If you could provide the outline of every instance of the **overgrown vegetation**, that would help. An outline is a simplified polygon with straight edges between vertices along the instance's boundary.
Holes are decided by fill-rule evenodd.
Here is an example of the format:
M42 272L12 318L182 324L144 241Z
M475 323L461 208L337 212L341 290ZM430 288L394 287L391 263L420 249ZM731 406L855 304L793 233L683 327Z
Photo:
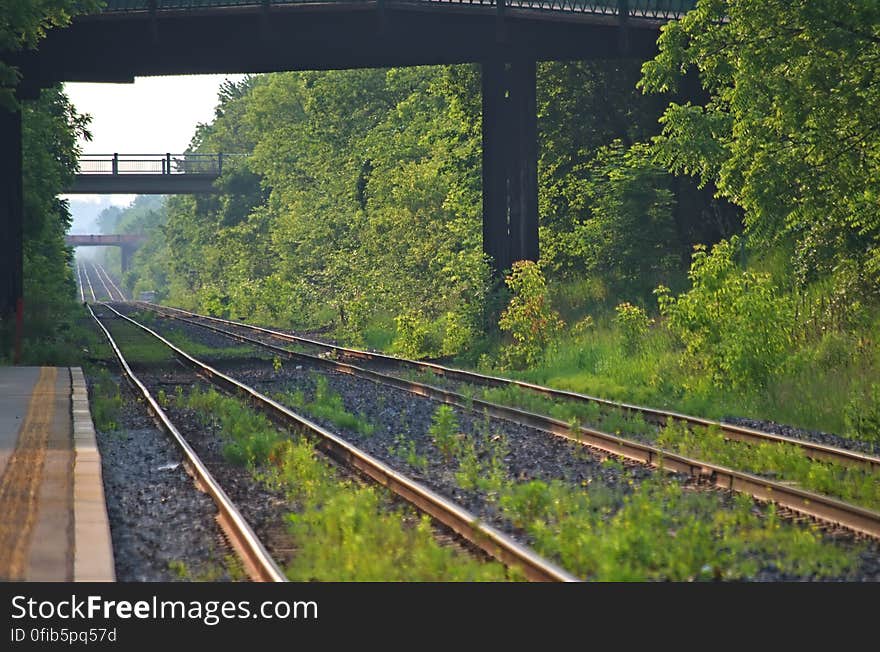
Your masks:
M437 446L437 432L456 433L453 459L459 464L455 479L463 489L478 491L497 505L504 517L528 534L537 552L559 561L568 570L586 578L609 581L755 579L763 569L814 578L840 576L855 565L857 555L823 542L820 531L787 525L778 519L773 505L758 510L750 497L739 495L728 505L718 493L687 490L675 481L658 475L646 480L613 486L594 479L581 488L562 481L525 480L511 478L506 465L507 445L503 435L493 431L487 419L476 423L473 433L463 433L445 405L436 410L430 435ZM623 467L609 458L608 464L625 474Z
M486 388L478 392L481 399L555 417L576 427L581 426L592 427L612 434L644 441L679 454L787 482L793 482L806 489L836 497L874 509L880 508L880 477L876 474L860 468L814 460L805 455L801 449L789 444L749 444L727 440L717 427L703 428L670 421L666 426L659 427L645 421L641 415L588 402L555 400L518 387ZM455 416L450 409L451 419Z
M541 264L515 263L503 287L493 289L480 253L479 71L471 66L265 75L223 86L214 122L199 129L192 149L252 153L228 167L218 196L178 198L159 206L143 201L113 220L125 230L144 229L156 236L136 257L128 289L154 289L171 304L286 326L325 329L345 343L380 347L410 357L456 357L458 361L613 398L642 401L718 417L731 413L773 419L870 440L877 438L875 387L880 385L880 302L876 259L876 139L871 129L880 100L861 72L876 68L876 40L861 34L859 25L876 25L877 9L865 0L852 1L852 14L835 24L823 20L830 8L809 10L806 3L707 2L665 30L653 62L542 63L538 79ZM790 24L803 38L795 43L777 26Z
M682 424L669 424L661 432L655 443L662 448L683 454L689 457L769 476L774 479L795 483L805 489L832 496L876 510L880 507L880 476L867 470L845 466L840 464L812 460L796 447L782 443L776 444L764 443L755 445L727 441L716 428L689 428Z
M168 564L168 569L173 575L176 580L191 582L207 582L228 581L241 582L249 579L241 561L232 553L225 555L220 559L204 562L194 569L189 566L182 560L171 560Z
M822 542L818 532L788 526L780 521L771 505L762 518L755 514L751 498L739 496L732 507L722 508L717 495L683 490L677 483L658 479L647 481L624 497L620 505L612 495L592 485L590 491L579 491L561 483L536 481L512 486L500 501L505 514L524 528L534 538L536 550L558 559L568 568L586 577L609 581L744 579L755 578L766 566L783 573L819 578L838 575L853 567L855 556Z
M90 404L91 414L95 428L105 433L115 431L119 424L119 415L122 405L122 399L118 379L113 377L106 369L95 369L88 374L92 382L90 390Z
M340 395L330 390L327 377L318 373L314 373L315 385L313 400L307 400L304 392L300 391L293 392L281 397L289 404L317 418L326 420L342 428L350 429L363 435L369 436L374 431L374 426L361 416L350 413L345 408Z
M509 304L499 319L499 326L502 330L510 333L514 342L504 349L504 361L506 365L518 368L531 366L535 364L546 347L565 325L549 304L549 298L544 277L535 263L527 261L518 261L513 264L511 274L504 279L512 294Z
M295 435L279 433L267 418L253 411L238 400L222 396L213 390L202 391L196 389L178 400L178 406L194 410L226 440L225 453L232 463L248 465L268 485L284 491L297 508L288 518L288 527L298 550L285 572L294 581L498 581L508 578L507 569L495 562L479 562L434 540L430 521L407 510L393 507L384 492L340 478L331 466L317 457L311 441Z

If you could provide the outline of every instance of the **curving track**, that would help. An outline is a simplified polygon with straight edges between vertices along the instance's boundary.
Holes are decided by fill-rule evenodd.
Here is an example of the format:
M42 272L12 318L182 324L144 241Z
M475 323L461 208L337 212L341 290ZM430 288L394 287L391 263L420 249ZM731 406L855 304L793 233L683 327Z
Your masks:
M398 496L453 530L464 539L509 566L516 566L530 579L536 581L579 581L576 577L543 558L496 529L481 523L475 515L350 444L336 435L265 396L256 390L205 364L176 346L148 327L121 313L106 303L99 304L112 313L111 318L124 320L166 345L180 361L226 392L242 396L268 414L276 421L308 432L319 439L319 448L338 461L391 490ZM135 377L99 316L88 306L89 311L110 341L118 358L132 381L164 426L175 438L188 457L195 455L142 384ZM257 539L253 533L234 531L229 534L232 541ZM236 525L240 521L246 527L244 519L230 517L226 519ZM222 490L217 485L211 494L223 498ZM265 569L254 576L266 579L270 569ZM222 513L231 512L232 506L223 504ZM245 565L250 568L257 564L254 560ZM190 464L199 464L197 458Z
M880 459L857 452L683 415L630 405L496 377L485 376L466 371L340 347L278 331L198 314L183 310L139 302L138 305L164 316L204 328L238 341L269 349L275 353L375 382L385 384L461 408L487 412L494 417L529 426L619 456L666 470L685 473L723 488L745 493L761 500L770 501L803 515L880 539L880 513L826 496L747 473L675 454L652 446L588 428L572 426L559 420L511 407L471 398L447 389L421 383L325 357L295 351L268 343L267 338L313 347L329 355L392 366L427 371L457 380L492 386L513 385L556 398L561 397L584 401L597 401L604 405L631 411L639 411L648 416L676 419L692 425L713 425L722 429L728 438L740 441L784 443L798 446L809 456L821 460L829 460L873 471L880 469Z
M236 507L186 441L156 400L134 373L108 330L88 304L87 309L107 339L126 377L136 392L141 396L161 427L168 433L182 453L188 470L199 487L211 496L218 509L218 522L232 546L236 551L250 577L256 581L286 581L285 577Z

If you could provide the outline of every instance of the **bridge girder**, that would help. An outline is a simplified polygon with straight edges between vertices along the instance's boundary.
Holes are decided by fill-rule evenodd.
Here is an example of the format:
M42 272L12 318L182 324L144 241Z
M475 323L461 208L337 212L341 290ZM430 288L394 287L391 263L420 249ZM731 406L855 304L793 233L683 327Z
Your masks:
M506 8L500 21L495 7L438 3L394 3L388 0L382 3L365 2L233 7L174 12L130 12L79 17L68 28L50 31L37 50L23 53L13 60L23 74L22 89L33 89L61 81L131 82L137 76L178 74L241 73L472 63L478 63L497 57L507 60L526 50L539 60L576 60L617 57L621 55L621 23L617 17L574 13ZM627 56L646 58L654 54L660 21L630 18L626 23Z
M65 194L143 194L147 195L194 194L207 194L219 192L213 185L219 175L183 174L167 175L155 174L93 174L77 174L71 187L65 190Z

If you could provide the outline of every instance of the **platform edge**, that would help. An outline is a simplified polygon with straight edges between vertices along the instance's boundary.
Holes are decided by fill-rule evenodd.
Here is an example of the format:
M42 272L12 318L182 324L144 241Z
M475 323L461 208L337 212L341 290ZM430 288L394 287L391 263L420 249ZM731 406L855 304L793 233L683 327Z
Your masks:
M97 446L95 431L89 407L87 384L81 367L70 367L73 429L75 458L74 465L74 567L73 578L75 582L113 582L116 578L111 535L103 485L100 453Z

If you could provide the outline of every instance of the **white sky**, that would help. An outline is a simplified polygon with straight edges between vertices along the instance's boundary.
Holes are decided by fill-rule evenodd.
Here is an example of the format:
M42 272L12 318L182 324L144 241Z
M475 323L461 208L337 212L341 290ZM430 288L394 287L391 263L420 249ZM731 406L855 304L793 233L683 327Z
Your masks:
M85 154L126 154L181 153L187 148L194 134L196 124L209 122L213 119L219 85L226 79L240 80L243 75L191 75L137 78L133 84L87 83L65 83L64 89L78 112L92 115L89 129L93 137L91 142L81 142ZM133 195L109 195L113 204L126 206L134 199ZM82 202L99 203L99 196L69 195L69 199L77 199Z

